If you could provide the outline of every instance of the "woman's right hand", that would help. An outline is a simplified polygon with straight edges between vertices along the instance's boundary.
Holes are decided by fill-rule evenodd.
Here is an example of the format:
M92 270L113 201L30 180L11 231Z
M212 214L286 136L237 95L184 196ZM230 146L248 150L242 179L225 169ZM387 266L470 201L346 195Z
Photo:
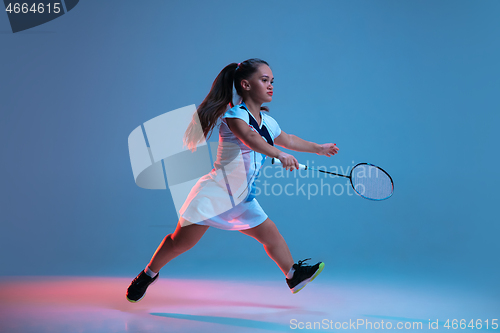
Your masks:
M287 170L293 171L295 169L299 169L299 164L295 157L289 154L282 152L280 152L278 156L278 158L281 162L284 168Z

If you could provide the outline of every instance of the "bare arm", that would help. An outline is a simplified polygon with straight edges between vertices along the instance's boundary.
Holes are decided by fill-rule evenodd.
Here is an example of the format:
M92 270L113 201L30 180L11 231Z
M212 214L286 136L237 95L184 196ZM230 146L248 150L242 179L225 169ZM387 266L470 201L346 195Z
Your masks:
M277 158L282 162L284 168L292 170L295 168L298 169L298 161L292 156L281 151L277 148L271 145L261 137L261 135L251 130L247 123L241 119L235 118L226 118L226 121L233 134L252 150L270 157Z
M284 131L281 131L281 134L275 139L275 143L278 145L288 149L302 152L317 153L320 149L320 145L316 143L307 141L300 138L294 135L285 133Z
M336 144L329 143L323 144L319 144L312 142L304 140L295 135L285 133L284 131L281 131L281 134L275 139L275 143L278 145L288 149L303 152L315 153L319 155L334 156L339 150L336 146Z

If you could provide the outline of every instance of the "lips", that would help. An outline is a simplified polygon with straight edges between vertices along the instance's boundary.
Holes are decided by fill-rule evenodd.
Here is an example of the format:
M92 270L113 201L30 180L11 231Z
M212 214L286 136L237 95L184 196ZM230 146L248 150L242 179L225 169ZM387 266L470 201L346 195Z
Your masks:
M271 96L273 95L273 92L268 92L267 94Z

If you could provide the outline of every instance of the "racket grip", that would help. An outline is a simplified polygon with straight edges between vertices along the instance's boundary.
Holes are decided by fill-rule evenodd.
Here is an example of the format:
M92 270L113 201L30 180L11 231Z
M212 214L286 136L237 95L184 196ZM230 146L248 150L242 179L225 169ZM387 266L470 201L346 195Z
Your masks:
M272 164L282 164L280 160L276 158L272 158ZM307 170L307 166L299 163L299 170Z

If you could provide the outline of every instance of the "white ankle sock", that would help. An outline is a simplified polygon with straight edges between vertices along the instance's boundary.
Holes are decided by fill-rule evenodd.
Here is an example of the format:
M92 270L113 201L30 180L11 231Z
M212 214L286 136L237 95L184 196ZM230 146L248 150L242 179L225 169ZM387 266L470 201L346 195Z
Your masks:
M293 276L295 269L292 267L286 276L288 279L291 279Z
M145 269L144 271L149 277L153 278L159 273L156 273L151 270L150 271L149 264Z

